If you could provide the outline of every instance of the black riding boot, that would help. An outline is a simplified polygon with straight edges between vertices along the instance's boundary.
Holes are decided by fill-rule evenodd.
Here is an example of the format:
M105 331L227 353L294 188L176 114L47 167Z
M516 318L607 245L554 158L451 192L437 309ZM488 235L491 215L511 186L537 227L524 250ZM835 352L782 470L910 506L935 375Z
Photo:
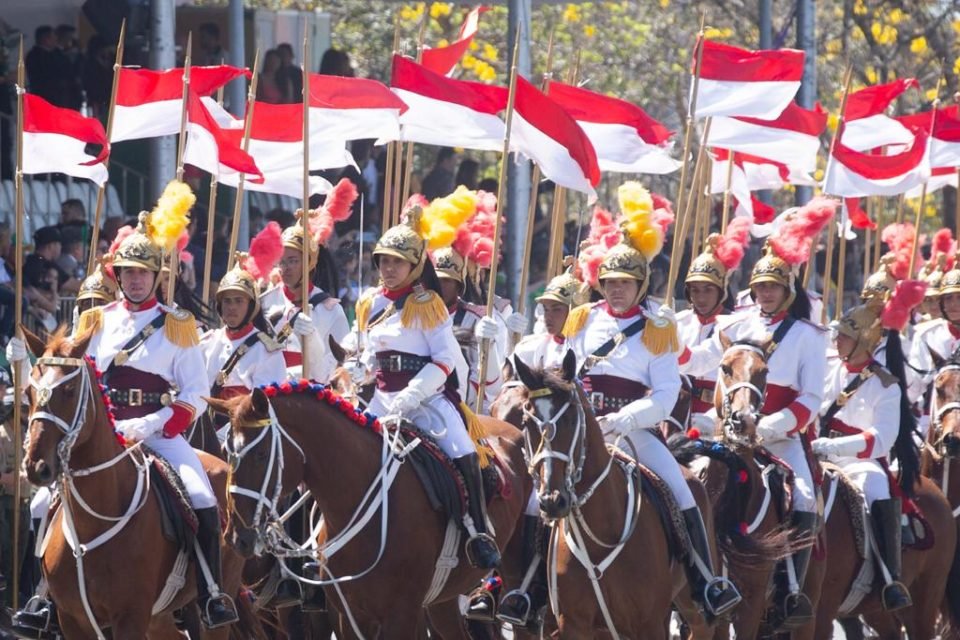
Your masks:
M465 526L470 537L466 545L466 552L469 561L474 568L493 569L500 565L501 558L499 550L493 538L487 533L486 508L483 486L483 482L477 453L473 453L453 460L464 478L468 495L468 514L469 518L465 518Z
M209 570L214 589L218 589L222 582L220 547L221 538L219 514L216 507L196 510L198 521L197 543ZM231 624L237 621L238 617L232 598L224 592L211 593L206 576L198 563L196 570L198 593L198 603L203 624L209 629Z
M781 598L781 618L780 629L792 629L807 624L813 617L812 603L803 591L806 576L809 566L813 549L813 544L809 544L803 548L795 552L792 557L797 583L797 593L790 593L788 576L784 574ZM794 539L813 538L816 534L817 514L812 512L804 512L794 511L792 517L792 525L794 529Z
M698 506L681 511L691 542L691 556L685 565L685 570L693 598L703 609L709 619L727 613L741 601L742 597L736 588L729 580L713 575L713 567L712 556L704 523ZM697 566L694 556L698 556L704 567Z
M303 586L303 598L302 611L312 613L323 613L327 612L327 606L324 589L320 586L305 583ZM301 575L309 580L318 581L323 579L320 569L320 563L313 561L308 561L303 563L303 572Z
M900 581L901 565L901 505L899 499L876 500L872 505L871 512L873 527L877 540L877 546L882 560L891 575L891 582L883 587L881 596L884 609L891 612L911 606L912 602L908 588Z
M549 540L550 530L543 524L538 516L525 515L522 524L522 565L525 569L524 575L533 572L526 592L520 588L508 592L502 599L498 608L497 618L512 625L523 627L529 632L537 634L542 626L542 612L548 601L548 589L546 567L546 557Z
M11 630L17 637L38 640L58 640L62 637L58 624L58 615L53 601L48 599L45 594L37 593L11 619Z

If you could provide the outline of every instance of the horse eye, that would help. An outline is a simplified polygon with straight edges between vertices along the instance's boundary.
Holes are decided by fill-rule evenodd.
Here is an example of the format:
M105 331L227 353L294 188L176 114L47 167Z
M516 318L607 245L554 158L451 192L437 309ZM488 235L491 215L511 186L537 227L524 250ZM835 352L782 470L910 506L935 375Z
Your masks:
M731 376L732 374L732 368L727 364L721 364L720 368L721 368L722 373L727 376Z

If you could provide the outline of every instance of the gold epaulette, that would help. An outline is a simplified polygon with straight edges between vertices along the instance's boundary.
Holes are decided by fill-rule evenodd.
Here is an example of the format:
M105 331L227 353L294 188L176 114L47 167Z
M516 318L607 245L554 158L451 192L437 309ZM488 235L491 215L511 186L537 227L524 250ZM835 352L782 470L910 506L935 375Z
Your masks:
M432 330L445 321L449 315L447 308L440 295L431 290L423 289L419 291L415 289L404 301L400 316L402 326L409 329Z
M466 403L460 402L460 408L464 417L468 433L475 446L476 451L478 455L478 463L481 468L485 468L489 465L491 456L495 455L492 449L486 443L485 439L487 434L479 418L470 408Z
M888 388L899 383L898 378L887 369L881 365L874 363L870 368L870 370L880 381L884 388Z
M83 312L78 319L77 325L74 331L74 336L80 336L88 333L92 335L98 332L103 327L103 307L94 307Z
M570 310L561 333L567 338L571 338L578 334L584 327L590 312L594 304L588 303L576 307Z
M261 330L258 334L258 339L264 346L268 352L274 352L279 350L283 347L279 342L265 332Z
M355 305L355 312L357 324L359 331L362 332L366 331L367 326L369 319L374 297L371 293L363 294Z
M199 333L196 321L193 315L188 311L181 309L174 309L166 312L164 323L164 333L166 338L175 345L182 347L189 347L199 344Z
M679 340L675 321L655 316L648 316L646 324L643 329L641 341L650 353L654 355L661 355L668 352L675 353L680 351Z

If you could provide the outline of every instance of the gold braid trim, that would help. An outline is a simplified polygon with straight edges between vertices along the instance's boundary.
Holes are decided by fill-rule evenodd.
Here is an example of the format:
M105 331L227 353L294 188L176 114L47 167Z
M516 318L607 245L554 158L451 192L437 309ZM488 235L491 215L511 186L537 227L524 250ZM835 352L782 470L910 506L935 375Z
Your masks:
M460 402L460 408L465 420L468 433L475 446L476 451L478 455L478 460L480 468L486 468L490 462L490 458L494 456L494 451L485 443L486 432L477 415L468 407L466 403Z
M199 344L199 334L195 318L191 313L181 309L176 309L166 313L164 324L164 333L166 338L174 344L180 347L189 347Z
M641 338L642 342L650 353L654 355L660 355L667 352L677 353L680 349L678 336L675 323L671 321L661 318L648 317L647 322L643 329Z
M368 294L361 297L355 305L355 312L358 328L360 332L366 331L372 307L373 300L373 296Z
M95 307L87 310L82 313L79 318L74 333L77 337L89 332L91 335L99 332L103 325L103 307Z
M571 338L578 334L584 327L590 312L593 306L592 304L582 304L570 310L561 333L567 338Z
M405 329L432 330L444 322L449 316L448 310L441 297L435 291L420 289L419 292L416 288L405 300L401 312L401 324Z

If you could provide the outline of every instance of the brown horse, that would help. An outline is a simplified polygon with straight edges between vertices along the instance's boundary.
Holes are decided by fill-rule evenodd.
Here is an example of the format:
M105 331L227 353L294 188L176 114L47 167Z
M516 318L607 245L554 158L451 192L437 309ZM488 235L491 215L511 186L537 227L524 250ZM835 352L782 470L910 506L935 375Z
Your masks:
M470 567L461 548L455 550L457 562L442 587L431 589L448 525L448 516L433 509L414 468L403 462L403 453L390 449L391 435L371 417L364 417L328 389L303 383L294 387L255 389L251 395L211 404L231 416L234 498L228 531L232 544L245 556L272 550L271 536L277 536L276 501L302 483L310 489L325 519L318 538L328 603L341 615L341 637L425 638L424 606L431 590L436 591L430 609L449 612L451 602L474 587L487 572ZM500 547L509 540L531 488L521 453L520 433L508 424L481 416L488 441L497 454L504 488L490 503L488 511ZM443 637L460 636L459 620L453 621L459 628L442 632Z
M519 360L515 366L520 385L506 385L494 406L494 415L524 427L529 468L535 480L542 514L554 524L548 563L550 578L551 603L561 638L594 638L602 628L615 637L659 639L667 637L671 602L676 601L686 619L696 623L696 637L706 637L710 631L692 605L681 566L671 555L671 541L651 500L631 474L624 473L613 460L584 393L574 381L575 363L572 353L566 356L561 373L531 370ZM693 479L690 486L707 522L711 522L709 505L700 483Z
M960 433L960 360L948 360L931 351L937 372L933 382L933 403L930 413L930 426L922 452L921 474L939 486L948 503L960 540L960 522L956 519L960 511ZM943 620L949 623L949 628L944 630L944 638L960 638L960 548L952 559L941 611Z
M179 551L162 533L160 507L146 475L146 466L136 445L126 450L118 441L98 386L98 374L92 362L84 357L90 333L70 340L61 329L48 344L24 330L29 349L40 357L32 372L29 391L31 413L24 465L30 481L41 487L57 481L62 503L51 515L41 562L52 599L57 603L60 627L66 639L104 637L99 628L109 628L113 638L182 638L175 625L173 611L191 605L196 596L193 562L189 565L183 586L164 609L155 615L151 612L167 581ZM222 587L227 594L239 595L241 560L224 547ZM203 461L219 499L225 499L227 467L223 462L206 456ZM75 555L63 532L67 529L85 546L85 552ZM204 637L226 639L232 630L228 627L208 631ZM240 625L249 620L245 599L234 597L242 615ZM263 637L254 626L238 630L245 637Z

